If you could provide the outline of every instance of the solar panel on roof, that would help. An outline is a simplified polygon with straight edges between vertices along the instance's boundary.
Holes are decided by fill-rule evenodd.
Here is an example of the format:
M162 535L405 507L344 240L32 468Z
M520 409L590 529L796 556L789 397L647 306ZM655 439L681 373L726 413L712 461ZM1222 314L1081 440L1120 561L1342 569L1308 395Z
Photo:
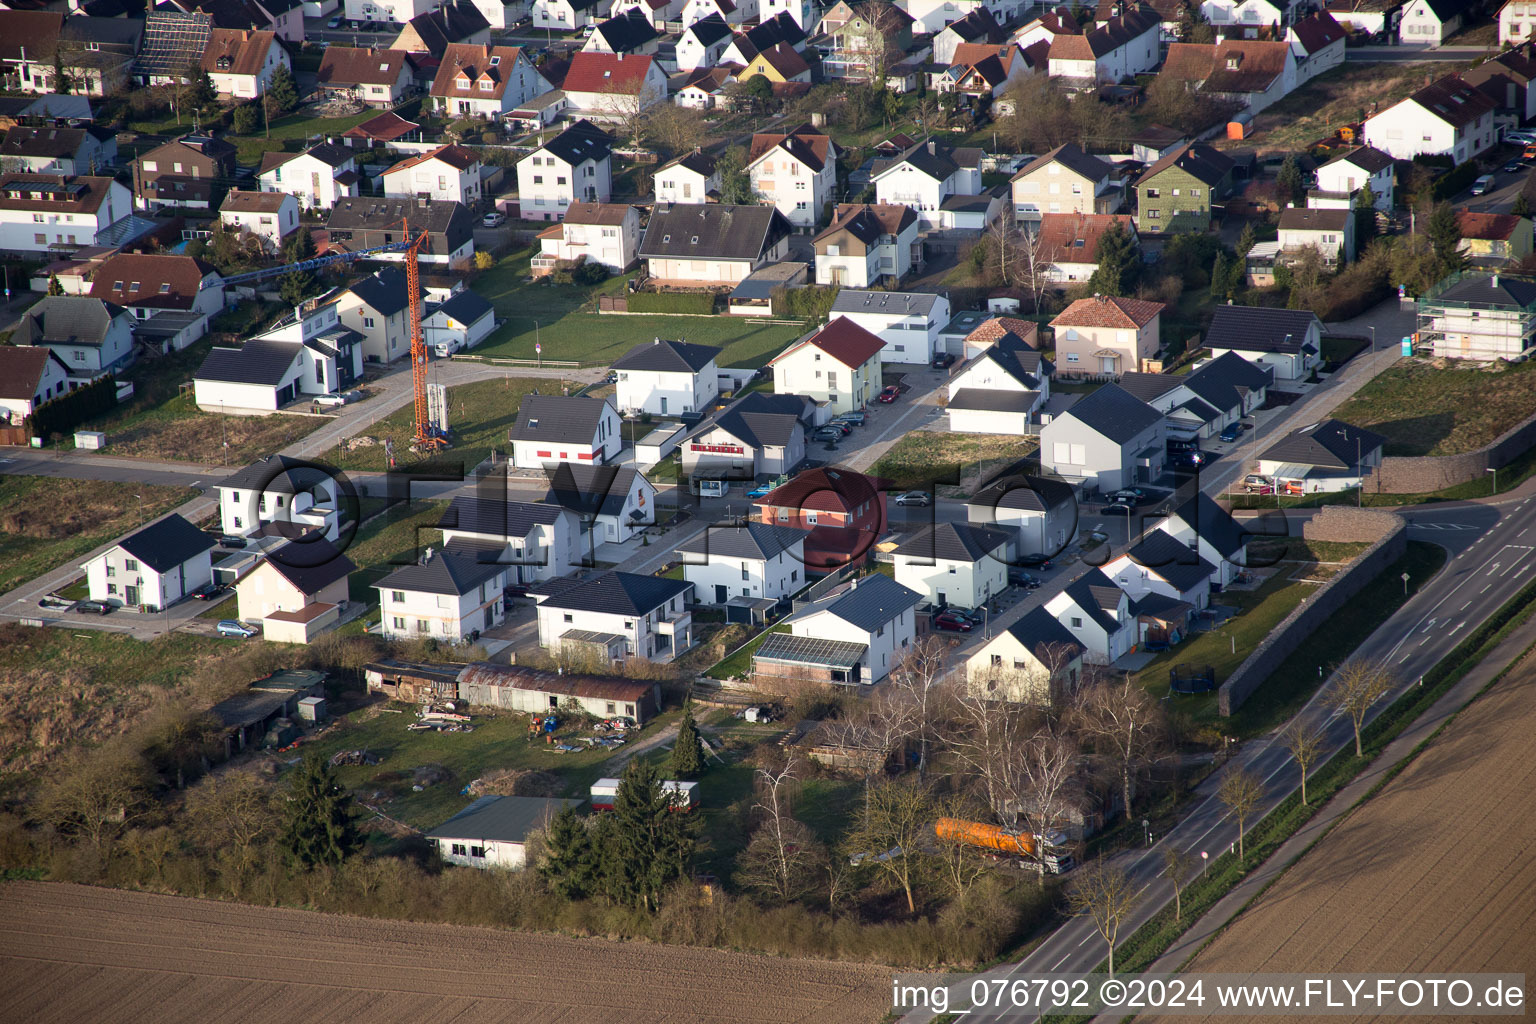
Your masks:
M761 659L804 664L826 665L843 668L851 668L859 663L867 650L867 645L780 633L770 633L755 655Z

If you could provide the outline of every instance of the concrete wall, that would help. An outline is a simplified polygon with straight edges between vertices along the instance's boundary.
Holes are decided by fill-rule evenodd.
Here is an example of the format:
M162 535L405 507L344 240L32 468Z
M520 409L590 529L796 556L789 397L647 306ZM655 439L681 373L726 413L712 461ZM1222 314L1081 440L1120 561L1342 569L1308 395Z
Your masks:
M1231 716L1269 677L1275 668L1377 576L1406 552L1406 522L1396 514L1377 510L1327 506L1303 526L1304 539L1337 542L1373 542L1355 561L1295 608L1219 687L1219 708L1221 715Z
M1532 416L1484 447L1470 452L1444 456L1404 457L1384 457L1373 478L1375 493L1420 494L1439 490L1485 477L1489 468L1502 468L1536 444L1536 416Z

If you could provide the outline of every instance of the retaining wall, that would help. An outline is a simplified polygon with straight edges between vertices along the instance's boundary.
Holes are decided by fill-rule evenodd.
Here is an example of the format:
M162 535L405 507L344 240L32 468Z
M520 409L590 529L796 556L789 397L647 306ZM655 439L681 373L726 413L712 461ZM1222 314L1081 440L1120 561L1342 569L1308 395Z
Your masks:
M1406 521L1392 512L1327 505L1302 527L1304 539L1337 542L1372 542L1350 565L1300 603L1218 688L1219 712L1228 717L1259 689L1279 664L1297 650L1313 633L1366 586L1405 553L1407 544Z
M1444 456L1400 457L1384 457L1373 476L1375 493L1424 494L1484 478L1490 469L1503 467L1536 445L1536 415L1509 430L1485 447L1470 452Z

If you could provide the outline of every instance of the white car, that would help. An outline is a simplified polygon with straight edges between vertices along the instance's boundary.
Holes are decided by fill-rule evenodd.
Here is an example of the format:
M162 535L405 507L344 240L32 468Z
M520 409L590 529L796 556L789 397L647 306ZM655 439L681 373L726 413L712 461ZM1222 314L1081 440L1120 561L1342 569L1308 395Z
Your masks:
M505 214L499 211L493 211L484 215L482 219L482 223L484 227L493 228L499 226L505 222L506 218Z
M339 407L345 405L347 401L344 395L335 393L326 394L317 396L313 399L315 404L325 407Z
M1528 145L1536 144L1536 132L1517 130L1506 132L1503 136L1503 141L1508 144Z
M458 340L451 339L446 341L440 342L435 346L434 351L437 358L446 359L459 350L461 346Z

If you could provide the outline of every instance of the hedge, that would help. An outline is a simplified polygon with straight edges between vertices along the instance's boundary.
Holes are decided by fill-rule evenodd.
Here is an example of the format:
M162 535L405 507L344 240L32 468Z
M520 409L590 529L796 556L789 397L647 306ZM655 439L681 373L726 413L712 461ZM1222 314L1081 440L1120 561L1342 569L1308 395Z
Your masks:
M116 378L109 374L104 378L76 389L42 404L24 421L24 427L35 437L47 438L55 434L63 435L72 433L81 423L104 414L117 406Z
M714 313L715 297L712 293L636 292L627 296L627 311L633 313L680 314L710 315Z
M1460 165L1436 178L1431 188L1431 197L1435 200L1448 199L1458 194L1470 186L1480 174L1480 169L1476 163L1470 161Z

